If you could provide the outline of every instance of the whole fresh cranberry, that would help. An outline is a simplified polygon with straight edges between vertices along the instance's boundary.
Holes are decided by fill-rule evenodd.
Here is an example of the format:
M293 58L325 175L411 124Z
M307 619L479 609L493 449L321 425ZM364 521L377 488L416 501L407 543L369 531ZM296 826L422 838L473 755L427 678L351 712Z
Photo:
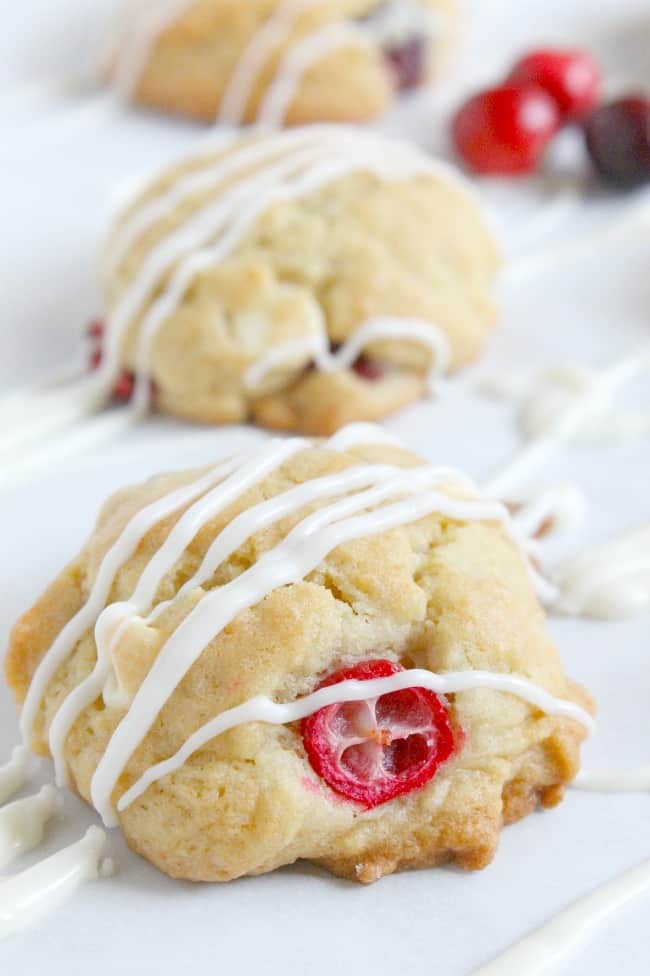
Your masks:
M454 754L457 742L444 701L431 691L420 687L388 693L365 701L341 703L325 707L302 721L301 729L305 749L312 768L336 793L369 809L423 787L434 777L440 766ZM391 676L405 669L386 659L372 659L336 672L323 681L319 687L325 687L351 680L364 681ZM462 733L458 732L458 741L462 741Z
M517 62L508 76L507 83L517 85L534 83L544 89L555 101L564 120L578 120L584 118L599 102L602 85L602 75L599 65L589 53L579 50L539 49L531 52Z
M642 96L630 96L604 105L591 114L585 124L585 137L588 150L596 170L607 183L622 188L634 188L650 181L650 102Z
M550 140L559 129L560 119L555 101L542 89L535 85L514 86L509 84L479 93L464 104L456 114L452 123L452 134L457 150L467 165L478 173L497 175L526 175L536 169Z

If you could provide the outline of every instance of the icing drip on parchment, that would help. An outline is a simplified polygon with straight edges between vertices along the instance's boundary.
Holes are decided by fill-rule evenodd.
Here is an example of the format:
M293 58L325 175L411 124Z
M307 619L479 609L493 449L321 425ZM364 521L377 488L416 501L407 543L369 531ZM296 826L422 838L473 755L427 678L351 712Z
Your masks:
M627 531L605 543L592 547L565 561L555 568L552 575L558 589L558 596L553 605L556 611L573 616L585 616L600 619L613 619L631 616L647 610L650 603L650 522L637 528Z
M52 786L46 784L38 794L15 802L0 808L0 871L20 856L36 847L43 840L45 826L57 809L57 790Z
M524 484L566 446L582 439L618 442L650 433L650 410L628 412L616 409L614 398L624 387L650 372L650 347L645 347L600 371L569 367L542 372L535 380L519 375L480 381L480 390L513 401L522 407L522 426L530 441L486 484L487 494L516 499ZM550 575L557 591L546 602L549 607L562 614L612 619L630 616L646 610L650 602L650 526L644 524L561 563ZM545 500L543 490L534 503L530 498L515 517L523 531L531 533L547 519L579 516L579 499L555 488Z
M585 938L608 921L616 913L633 900L647 894L650 890L650 861L646 861L596 889L590 894L575 902L540 928L511 947L495 960L475 972L474 976L542 976L553 971L569 957Z
M91 827L82 839L21 873L0 882L0 941L33 924L45 915L57 909L85 882L99 877L106 836L98 827Z
M650 764L630 768L582 770L571 784L572 788L587 792L614 793L641 793L650 792Z
M536 474L565 446L585 437L599 441L618 441L647 435L650 431L650 410L632 413L616 411L612 400L617 393L638 378L650 373L650 347L643 348L600 371L565 367L544 372L532 384L529 377L515 377L515 382L506 377L505 381L494 378L480 382L483 392L520 403L523 408L523 429L531 440L511 461L500 469L485 486L488 493L500 497L507 497Z

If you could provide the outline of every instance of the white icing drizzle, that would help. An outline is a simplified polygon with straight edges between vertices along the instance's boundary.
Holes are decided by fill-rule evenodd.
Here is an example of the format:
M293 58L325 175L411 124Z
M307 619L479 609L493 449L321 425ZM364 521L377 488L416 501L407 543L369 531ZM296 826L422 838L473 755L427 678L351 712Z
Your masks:
M49 745L55 764L57 782L62 785L67 782L64 748L68 732L79 714L99 696L111 673L111 650L131 623L146 612L153 602L164 575L170 571L202 526L237 499L241 493L262 479L307 445L306 441L296 439L292 441L272 441L262 449L255 459L238 467L231 464L227 469L230 473L190 506L177 523L162 546L145 568L133 594L128 602L111 604L98 615L95 629L98 657L94 670L64 701L52 722L49 735ZM201 584L193 579L182 588L183 595ZM62 647L66 657L70 653L71 645L69 639ZM107 566L106 581L111 577L112 566ZM207 572L200 577L202 582L212 573Z
M106 841L105 833L97 827L91 827L82 839L23 872L0 883L0 941L27 927L59 907L85 882L99 878L100 864Z
M59 668L69 655L71 649L93 625L107 601L116 576L122 566L133 555L144 536L162 520L187 505L228 475L234 468L236 462L230 461L219 465L201 479L172 492L138 512L129 523L104 558L87 601L77 614L68 622L41 661L32 679L21 713L21 730L25 741L29 742L32 729L40 703L47 687Z
M218 118L221 123L235 126L242 123L255 82L274 51L287 40L297 20L303 12L322 5L322 0L280 0L277 8L251 39L235 67L222 98ZM287 60L279 68L275 83L280 85Z
M362 323L334 354L330 350L330 342L325 323L321 321L321 328L310 336L288 342L276 347L251 366L245 376L245 384L251 390L255 390L269 373L277 369L305 366L312 360L319 371L331 373L349 369L367 346L374 342L387 339L412 340L431 350L431 364L427 379L427 385L430 396L434 393L439 379L448 372L451 356L449 342L445 333L431 322L422 319L381 316Z
M275 80L271 83L261 104L258 115L258 124L263 127L276 128L281 126L285 120L300 84L311 67L331 52L350 46L373 46L376 42L361 25L344 22L329 24L299 41L290 49Z
M525 416L525 430L533 439L498 473L488 482L487 492L498 497L506 497L541 468L566 445L588 433L591 437L620 439L647 433L650 428L650 412L632 415L613 412L612 397L627 384L650 371L650 347L643 347L635 353L625 357L610 367L599 372L571 369L554 370L550 372L550 378L562 378L563 393L558 397L557 386L549 386L549 373L543 374L526 401ZM507 384L503 391L509 398L513 395L512 384ZM494 382L490 388L495 392Z
M42 841L46 825L56 810L58 795L54 786L46 785L36 795L19 800L0 809L0 870L2 870L18 857L36 847Z
M570 786L574 789L589 792L612 793L629 793L650 792L650 764L634 767L634 768L581 770Z
M121 812L142 795L149 786L183 766L192 755L212 739L239 725L254 722L283 725L298 721L329 705L371 699L397 691L417 687L428 689L438 694L448 694L480 689L512 694L533 705L548 714L565 717L584 725L591 732L595 726L589 714L574 703L556 698L537 686L517 676L476 671L471 671L439 675L423 669L411 669L388 677L366 681L351 680L321 689L299 700L285 704L279 704L263 696L251 699L242 705L222 713L193 734L174 756L150 768L120 799L117 809Z
M13 751L11 758L8 763L0 767L0 805L21 789L25 782L29 760L29 750L23 746L17 746Z
M553 573L559 594L553 606L557 611L574 616L586 616L601 619L613 619L631 616L646 610L650 605L650 522L628 531L607 542L590 548L560 564Z
M511 947L495 960L475 971L475 976L541 976L553 970L569 956L587 936L605 923L618 911L634 899L646 894L650 889L650 861L646 861L596 889L588 895L575 902L540 928Z
M555 534L561 534L573 530L583 522L586 509L586 502L584 494L577 486L571 483L553 483L523 493L519 493L515 501L518 506L512 517L514 522L524 536L534 538L540 531L547 530Z

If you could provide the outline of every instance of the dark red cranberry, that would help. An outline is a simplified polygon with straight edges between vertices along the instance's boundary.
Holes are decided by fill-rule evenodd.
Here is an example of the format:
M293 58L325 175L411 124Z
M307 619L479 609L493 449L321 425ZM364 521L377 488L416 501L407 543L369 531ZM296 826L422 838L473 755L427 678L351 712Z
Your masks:
M103 353L101 347L97 347L92 350L90 357L90 363L89 363L91 371L95 371L99 369L102 363L103 357Z
M426 50L424 40L419 37L414 37L399 45L390 46L385 49L385 56L394 74L397 91L406 91L414 89L423 84L426 78Z
M650 102L642 96L631 96L604 105L591 114L585 124L585 134L587 147L596 170L606 182L621 188L634 188L650 181Z
M600 98L602 79L600 67L591 55L579 50L540 49L531 52L516 63L507 79L507 84L518 85L534 83L544 89L555 101L561 114L565 120L577 120L582 118L598 104Z
M353 365L352 369L358 376L367 381L376 381L382 378L384 374L382 367L377 363L361 355Z
M456 148L467 165L479 173L495 175L517 175L530 173L537 167L550 140L559 128L560 120L555 101L542 89L535 85L515 86L507 85L487 90L473 97L462 106L453 119L452 132Z

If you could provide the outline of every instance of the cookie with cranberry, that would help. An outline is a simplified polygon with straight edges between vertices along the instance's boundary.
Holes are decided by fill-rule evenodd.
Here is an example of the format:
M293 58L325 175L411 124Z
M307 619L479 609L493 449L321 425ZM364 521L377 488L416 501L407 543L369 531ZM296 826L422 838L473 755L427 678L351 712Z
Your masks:
M161 476L109 500L88 543L14 629L7 659L7 678L27 724L34 749L61 759L76 790L103 813L108 803L131 847L174 878L221 882L308 859L346 877L367 883L398 870L454 862L466 869L481 869L494 858L502 826L558 801L579 767L579 747L586 733L576 706L591 707L587 693L567 678L533 587L531 566L513 537L500 505L478 497L471 484L447 469L430 469L411 453L383 444L363 444L366 432L346 432L346 443L265 442L258 455L237 457L218 469Z
M114 82L124 95L142 105L209 122L219 117L229 123L270 122L274 124L298 124L321 121L365 121L384 111L401 92L426 84L442 68L455 32L458 14L455 0L273 0L183 0L155 6L128 0L116 25L109 55ZM279 116L269 109L277 97L283 102Z
M121 372L138 373L154 387L158 409L202 423L234 423L249 419L271 428L326 434L351 421L379 419L427 394L431 380L477 358L497 321L492 292L499 259L493 233L469 185L452 168L435 161L414 146L365 131L336 126L310 127L236 137L203 149L154 179L116 221L110 235L103 269L108 324L104 338L112 352L115 383Z

